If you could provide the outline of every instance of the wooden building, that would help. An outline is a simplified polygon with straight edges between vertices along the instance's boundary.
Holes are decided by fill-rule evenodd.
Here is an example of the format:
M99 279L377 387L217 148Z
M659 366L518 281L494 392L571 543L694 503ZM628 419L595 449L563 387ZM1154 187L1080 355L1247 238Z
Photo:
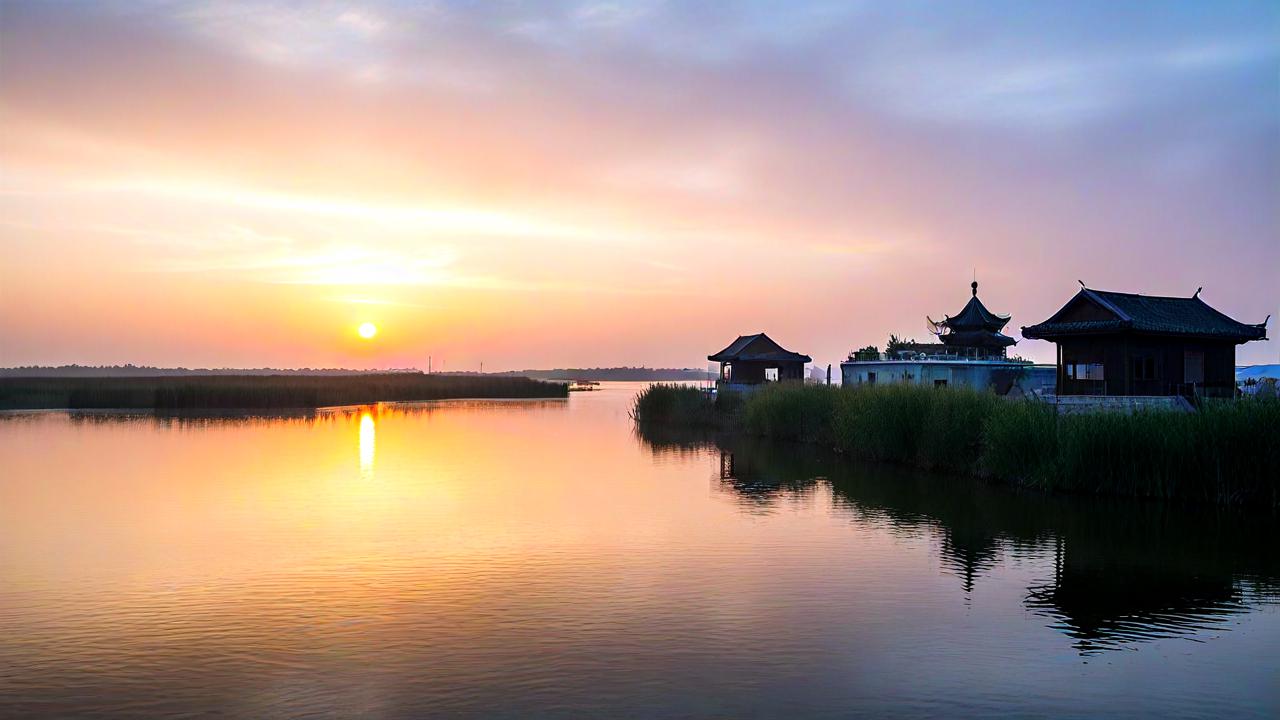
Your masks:
M754 386L769 382L795 381L804 382L804 365L811 361L811 357L784 349L763 333L741 336L720 352L708 356L708 360L718 362L720 366L718 386Z
M1235 346L1245 342L1266 339L1266 323L1242 324L1206 304L1199 296L1200 290L1190 297L1162 297L1088 289L1082 285L1082 289L1047 321L1022 328L1022 337L1048 340L1057 344L1057 391L1059 395L1191 396L1232 397L1235 393Z

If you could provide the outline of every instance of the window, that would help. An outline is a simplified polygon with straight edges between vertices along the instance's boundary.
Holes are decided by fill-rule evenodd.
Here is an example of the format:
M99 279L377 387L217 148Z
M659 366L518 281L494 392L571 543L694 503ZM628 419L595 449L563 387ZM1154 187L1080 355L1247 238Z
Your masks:
M867 384L875 384L876 380L876 372L867 372Z
M1100 363L1077 363L1065 365L1067 378L1073 380L1104 380L1104 366Z
M731 363L722 363L721 370L721 379L727 382L732 380L732 367Z
M765 382L777 382L779 379L779 368L772 367L765 369Z
M948 381L945 379L934 379L934 387L945 387L948 385Z
M1132 358L1132 377L1136 380L1153 380L1157 379L1156 368L1156 357L1148 355L1139 355Z

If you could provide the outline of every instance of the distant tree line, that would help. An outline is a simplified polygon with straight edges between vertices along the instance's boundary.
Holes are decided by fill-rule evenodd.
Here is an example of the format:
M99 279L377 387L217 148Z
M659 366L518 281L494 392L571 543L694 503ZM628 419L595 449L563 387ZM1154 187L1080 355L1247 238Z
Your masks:
M420 369L412 368L368 370L357 370L341 368L254 368L248 369L226 368L166 368L128 364L95 366L73 364L57 366L25 366L0 369L0 377L31 378L120 377L223 376L345 376L406 373L422 373ZM644 381L689 381L715 379L715 374L700 369L681 368L610 367L606 368L561 368L546 370L532 369L491 373L482 373L470 371L433 373L437 375L458 376L470 376L525 377L533 379L562 381L581 380Z
M618 381L699 381L716 379L716 374L705 370L686 368L609 367L611 368L562 368L547 370L524 370L499 373L503 375L528 377L533 379L562 381L575 380Z
M180 376L266 376L277 375L300 376L335 376L410 373L422 372L412 368L403 369L357 370L338 368L299 368L295 369L265 368L240 369L234 368L163 368L151 366L137 366L132 364L103 366L93 366L73 364L57 366L24 366L9 368L0 368L0 377L157 377Z

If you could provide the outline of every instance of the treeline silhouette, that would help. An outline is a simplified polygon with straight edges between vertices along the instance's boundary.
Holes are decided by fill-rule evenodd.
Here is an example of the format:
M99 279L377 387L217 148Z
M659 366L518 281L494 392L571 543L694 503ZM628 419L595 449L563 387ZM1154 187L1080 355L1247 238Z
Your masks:
M321 376L371 375L422 372L417 368L399 368L372 370L337 368L204 368L137 366L132 364L95 366L71 364L56 366L24 366L0 369L0 377L149 377L186 376L260 376L264 375ZM474 371L453 371L432 373L437 375L458 376L526 377L533 379L556 381L587 380L608 381L696 381L714 379L715 375L704 370L688 368L600 367L584 368L529 369L486 373Z
M336 376L274 375L48 378L0 378L0 409L145 409L162 411L307 408L395 401L420 401L459 398L542 398L567 397L567 385L516 377L467 377L431 375L420 373L387 373Z
M369 375L401 373L420 373L416 368L368 370L358 370L338 368L299 368L295 369L279 368L164 368L152 366L137 366L132 364L92 366L72 364L57 366L24 366L0 369L0 377L129 377L200 376L260 376L265 375L320 376Z
M497 374L505 376L522 376L537 379L559 381L582 380L605 381L701 381L715 379L716 375L703 370L688 368L609 367L605 368L560 368L548 370L529 369L514 371L505 371Z

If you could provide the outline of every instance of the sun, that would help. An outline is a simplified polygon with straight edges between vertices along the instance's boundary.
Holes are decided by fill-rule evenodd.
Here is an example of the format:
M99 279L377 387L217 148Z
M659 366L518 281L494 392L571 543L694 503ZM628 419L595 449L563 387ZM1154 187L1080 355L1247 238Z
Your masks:
M358 327L358 333L362 338L369 339L373 338L377 333L378 329L373 323L365 322Z

